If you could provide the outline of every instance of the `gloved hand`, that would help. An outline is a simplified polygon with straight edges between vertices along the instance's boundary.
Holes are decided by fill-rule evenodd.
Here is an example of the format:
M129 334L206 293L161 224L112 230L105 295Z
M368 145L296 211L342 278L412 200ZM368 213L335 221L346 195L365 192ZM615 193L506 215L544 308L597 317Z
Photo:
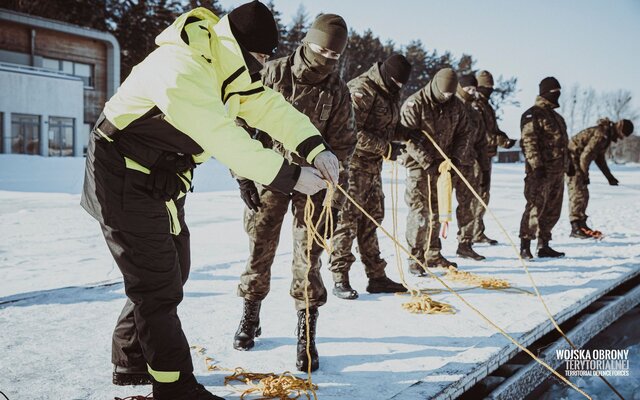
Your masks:
M566 171L567 176L571 177L575 176L576 172L575 168L572 162L569 162L569 164L567 172Z
M182 155L175 153L167 152L163 152L158 158L155 163L150 169L150 172L146 180L146 188L154 199L166 201L177 198L180 192L186 192L191 188L176 174L185 172L196 167L191 155Z
M456 157L452 157L451 159L451 163L457 168L460 170L462 164L460 160Z
M618 186L619 182L616 178L612 177L608 179L609 185L614 186Z
M516 143L517 142L516 139L509 139L509 143L504 146L505 149L509 149L513 147Z
M240 196L249 209L255 212L257 212L262 205L261 203L259 194L254 182L248 179L237 179L239 184L240 192Z
M587 177L586 177L583 182L584 182L585 185L589 185L590 183L590 179Z
M541 166L534 169L534 174L537 179L541 179L546 178L546 168Z
M322 178L323 177L333 185L337 185L339 176L339 163L337 158L331 151L325 150L320 153L315 157L314 161L314 165L320 173Z
M323 178L322 174L314 168L310 167L301 167L301 172L297 182L295 186L294 185L294 190L307 195L312 195L327 187L326 183Z
M483 188L487 188L490 184L490 170L484 170L483 172L482 170L481 185Z
M408 134L408 138L417 145L421 146L425 146L428 140L428 139L421 130L415 129L416 130L411 130Z
M390 147L389 160L394 161L396 161L398 157L406 147L407 146L403 143L394 141L390 143Z

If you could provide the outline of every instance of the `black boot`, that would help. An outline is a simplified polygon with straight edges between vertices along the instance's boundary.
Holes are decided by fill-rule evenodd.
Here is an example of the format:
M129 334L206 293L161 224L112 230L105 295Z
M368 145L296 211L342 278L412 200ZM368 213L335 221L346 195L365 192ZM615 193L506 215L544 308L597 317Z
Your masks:
M369 279L368 284L366 288L367 292L372 293L403 293L408 291L403 285L392 280L386 276L381 276L383 277Z
M482 233L481 235L473 240L473 243L479 243L493 245L497 245L498 243L498 241L494 239L492 239L486 236L486 234Z
M178 381L171 383L163 383L153 382L153 400L224 400L224 398L214 395L208 391L200 384L196 380L192 373L190 373L183 375L182 373Z
M483 260L486 258L479 254L474 251L470 242L460 242L456 254L463 258L476 260L478 261Z
M117 365L114 365L114 369L112 381L115 385L123 386L136 385L147 385L152 384L153 380L148 372L146 365L133 367L125 367Z
M296 368L300 371L307 372L309 368L309 359L307 355L307 347L306 310L300 310L297 314L298 318L297 331L298 342L297 343L297 353ZM317 319L319 314L317 307L311 307L309 310L309 350L311 357L311 371L316 371L319 367L319 358L315 342Z
M426 265L430 268L444 268L446 269L450 267L457 268L457 264L454 262L452 262L447 259L439 253L437 255L426 260Z
M522 259L529 260L533 259L533 256L530 250L531 239L521 239L520 250L520 255Z
M540 258L555 258L564 257L566 253L556 251L550 247L547 240L539 240L538 245L537 256Z
M587 225L586 224L583 220L578 220L576 221L572 221L571 224L571 231L570 236L576 238L585 239L589 239L593 237L589 235L588 235L583 227Z
M427 275L427 272L418 264L414 262L416 261L410 260L408 269L411 274L416 276L423 277Z
M237 350L248 350L254 347L255 343L254 341L255 337L259 337L261 334L261 330L259 316L261 304L261 301L253 301L245 299L243 313L240 323L234 338L233 347Z
M335 296L341 299L345 299L350 300L359 298L358 292L351 287L348 281L343 282L338 282L334 284L333 293Z

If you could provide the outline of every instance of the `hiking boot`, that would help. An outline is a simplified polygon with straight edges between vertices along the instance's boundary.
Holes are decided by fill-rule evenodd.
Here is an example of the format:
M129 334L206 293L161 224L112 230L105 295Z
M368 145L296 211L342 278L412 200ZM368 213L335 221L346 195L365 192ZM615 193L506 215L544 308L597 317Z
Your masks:
M447 269L450 267L457 268L457 264L454 262L452 262L447 259L439 253L434 257L430 258L426 260L426 265L430 268L442 268Z
M342 299L351 300L359 298L358 292L351 287L348 281L338 282L334 284L333 293L336 297Z
M383 277L369 279L368 284L366 288L367 292L372 293L403 293L408 291L403 285L392 280L386 276L381 276Z
M498 243L498 241L494 239L492 239L486 236L486 234L482 233L481 235L473 240L473 243L486 244L493 245L491 246L499 244Z
M529 239L521 239L520 250L520 256L522 259L529 260L533 259L533 256L530 250L530 246L531 240Z
M171 383L163 383L153 382L153 400L225 400L224 398L214 395L205 389L204 386L198 383L192 373L185 376L181 375L178 381Z
M299 310L297 313L298 318L297 331L297 336L298 340L297 345L297 349L296 368L300 371L307 372L309 368L309 359L307 355L307 343L309 343L309 347L311 371L316 371L319 367L319 357L315 342L317 321L318 315L319 315L317 307L311 307L309 310L309 342L307 340L306 310Z
M418 264L414 262L410 262L408 269L408 270L411 274L416 276L423 277L427 275L427 272Z
M585 227L586 225L583 221L579 220L581 221L575 221L571 222L571 230L570 237L578 238L583 239L589 239L593 237L587 233L585 228L583 228L583 223Z
M113 384L121 386L138 385L147 385L152 384L153 381L151 376L148 371L147 366L123 367L124 366L114 365L114 368L112 380Z
M472 247L471 243L467 242L460 242L456 254L463 258L476 260L478 261L483 260L487 258L475 252Z
M540 258L555 258L564 257L566 253L556 251L549 246L548 241L544 240L539 240L537 255Z
M243 313L239 326L234 337L233 347L237 350L245 351L254 347L255 343L254 338L261 336L261 330L259 318L260 309L261 305L261 301L253 301L245 299Z

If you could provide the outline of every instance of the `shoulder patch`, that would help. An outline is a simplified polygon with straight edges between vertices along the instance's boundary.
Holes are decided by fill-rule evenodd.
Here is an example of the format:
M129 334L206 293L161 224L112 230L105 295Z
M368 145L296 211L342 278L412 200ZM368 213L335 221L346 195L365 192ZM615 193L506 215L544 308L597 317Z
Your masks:
M533 113L526 113L528 114L524 114L522 118L524 119L533 118Z
M356 98L360 99L364 97L364 94L359 92L355 92L354 91L353 96Z
M414 101L408 101L407 103L407 107L412 107L410 108L414 107L415 103Z

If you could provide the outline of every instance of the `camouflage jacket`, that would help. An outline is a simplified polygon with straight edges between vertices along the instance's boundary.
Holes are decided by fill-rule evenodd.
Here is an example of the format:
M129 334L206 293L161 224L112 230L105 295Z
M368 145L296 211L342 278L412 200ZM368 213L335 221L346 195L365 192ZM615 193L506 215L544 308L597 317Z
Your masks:
M490 168L489 164L490 160L487 154L487 138L485 134L486 130L482 115L479 110L479 107L473 96L463 90L459 86L456 95L462 102L468 115L469 125L470 129L467 130L466 135L462 137L458 142L460 147L461 158L459 158L462 165L473 166L476 161L478 162L482 171L486 171Z
M389 146L391 141L404 139L400 136L398 129L400 114L399 96L391 94L387 89L380 74L380 63L376 63L366 72L350 81L348 85L351 92L352 102L355 114L357 134L357 143L355 152L351 160L350 169L363 170L373 174L381 172L383 157L389 153Z
M349 90L346 84L339 76L338 72L331 73L324 81L312 85L300 83L293 72L300 60L300 47L292 55L268 62L262 72L264 85L270 87L279 93L299 111L308 116L313 124L320 132L340 162L340 184L346 187L348 180L348 165L356 145L355 122ZM282 144L265 135L258 134L258 139L262 141L265 146L271 147L291 161L300 165L309 165L306 160L296 154L285 150ZM334 206L339 208L344 201L337 190Z
M485 125L487 145L487 154L489 158L494 157L497 153L497 146L506 147L509 143L510 140L507 134L499 129L495 112L492 106L484 96L480 94L480 98L476 102L482 116Z
M526 168L527 172L542 166L551 172L565 172L568 167L568 136L565 122L562 116L555 111L552 104L538 95L534 106L523 113L521 120L521 145L526 161Z
M610 145L615 134L615 124L607 118L604 118L599 120L597 125L586 129L573 136L568 144L568 148L572 162L576 168L581 170L584 175L588 177L590 163L595 161L606 177L612 176L606 163L605 154Z
M464 148L462 144L470 128L467 114L464 104L456 97L443 104L436 101L431 92L430 84L427 84L424 88L413 94L403 103L401 110L401 124L408 129L418 129L427 131L449 158L459 158L463 157ZM421 168L425 169L439 165L444 159L428 139L423 145L409 140L407 144L407 153L404 160L406 167L410 169Z

